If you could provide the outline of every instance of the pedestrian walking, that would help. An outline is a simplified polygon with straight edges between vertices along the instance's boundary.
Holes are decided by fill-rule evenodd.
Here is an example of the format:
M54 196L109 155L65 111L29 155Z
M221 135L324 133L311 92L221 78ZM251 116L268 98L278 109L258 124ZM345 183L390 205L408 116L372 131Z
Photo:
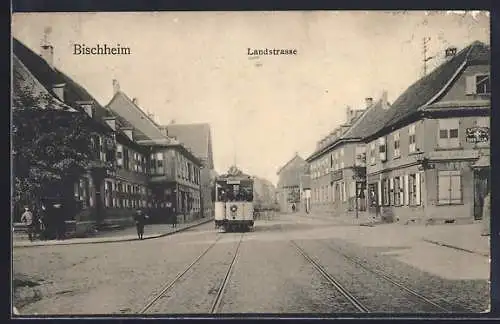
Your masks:
M149 218L141 209L137 209L134 215L134 219L138 236L138 237L141 241L143 238L145 222Z
M292 212L295 212L296 211L296 207L295 204L292 204Z
M177 226L177 216L174 211L172 214L172 228L176 228Z
M26 226L27 233L30 241L33 241L34 227L34 221L32 212L30 211L28 206L25 206L23 214L21 216L21 222L25 224Z

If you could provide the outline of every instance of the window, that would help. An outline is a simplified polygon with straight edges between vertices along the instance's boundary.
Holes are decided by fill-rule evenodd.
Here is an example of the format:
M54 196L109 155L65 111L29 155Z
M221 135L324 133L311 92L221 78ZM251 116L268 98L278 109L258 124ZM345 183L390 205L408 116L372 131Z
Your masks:
M130 161L129 150L126 148L124 148L123 151L123 166L125 170L129 170L130 166Z
M344 169L345 166L343 160L340 164L340 168L343 169Z
M403 177L395 177L394 180L394 205L397 206L402 206L404 203L404 198L403 181Z
M373 165L375 164L375 153L376 155L375 147L375 143L373 143L375 142L371 143L370 150L370 164Z
M381 183L382 200L382 204L386 206L388 206L390 203L390 194L389 179L383 179Z
M438 204L458 204L462 203L461 175L460 171L438 171Z
M420 196L421 185L420 184L420 175L421 174L418 173L414 174L410 174L408 177L408 193L409 205L411 206L420 205L421 201Z
M160 174L163 175L164 173L163 155L163 152L160 152L156 153L156 174Z
M489 74L475 74L477 75L467 76L466 81L466 94L470 95L477 94L482 95L491 93L491 89L490 78Z
M387 157L386 153L386 142L385 137L381 137L378 142L379 146L379 153L380 159L381 161L385 161Z
M123 146L121 144L117 144L116 151L116 157L117 165L120 167L124 166L123 165Z
M415 132L416 128L415 124L413 124L409 126L409 152L412 153L416 152L417 151L416 142L416 136Z
M438 122L439 126L438 141L438 146L442 148L449 148L458 147L460 143L459 142L459 119L452 118L454 119L440 119Z
M356 156L355 157L355 165L358 166L365 166L366 164L366 150L365 146L356 146L355 151Z
M105 181L105 207L112 207L112 183L109 181Z
M400 157L400 139L399 132L395 132L393 136L394 144L394 157Z
M340 155L341 157L344 156L344 148L341 148L340 151Z

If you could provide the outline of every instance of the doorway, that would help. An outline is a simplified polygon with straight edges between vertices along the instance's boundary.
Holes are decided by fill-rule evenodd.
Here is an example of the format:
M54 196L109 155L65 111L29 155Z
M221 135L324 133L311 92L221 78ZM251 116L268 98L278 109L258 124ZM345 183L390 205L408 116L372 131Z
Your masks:
M490 180L489 182L490 174L490 170L491 169L487 168L474 169L474 220L481 220L483 216L483 210L484 198L490 190Z

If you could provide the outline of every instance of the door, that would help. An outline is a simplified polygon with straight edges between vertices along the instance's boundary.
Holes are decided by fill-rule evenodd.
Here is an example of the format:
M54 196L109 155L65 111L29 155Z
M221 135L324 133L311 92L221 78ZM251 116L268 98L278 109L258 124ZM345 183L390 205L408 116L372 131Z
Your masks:
M490 182L489 180L490 176L490 172L489 168L482 168L474 171L474 219L478 220L482 219L483 213L483 208L484 198L490 189Z

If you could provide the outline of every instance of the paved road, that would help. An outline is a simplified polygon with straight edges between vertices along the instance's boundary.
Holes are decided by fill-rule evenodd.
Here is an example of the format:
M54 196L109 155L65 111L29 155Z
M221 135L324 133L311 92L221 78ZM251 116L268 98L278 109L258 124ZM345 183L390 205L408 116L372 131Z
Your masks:
M35 287L18 289L14 301L22 314L139 314L240 313L316 313L389 312L401 313L446 312L482 312L489 305L488 280L480 275L470 276L465 279L451 279L446 274L459 266L462 272L477 273L472 268L485 260L470 255L462 256L461 252L429 244L425 248L427 254L439 255L442 260L441 273L433 271L435 264L427 271L410 259L411 246L369 247L363 245L362 231L378 231L378 227L347 227L321 220L281 214L272 220L258 220L254 231L246 233L217 233L210 223L171 236L143 241L120 242L96 245L45 246L26 249L14 249L14 274Z

